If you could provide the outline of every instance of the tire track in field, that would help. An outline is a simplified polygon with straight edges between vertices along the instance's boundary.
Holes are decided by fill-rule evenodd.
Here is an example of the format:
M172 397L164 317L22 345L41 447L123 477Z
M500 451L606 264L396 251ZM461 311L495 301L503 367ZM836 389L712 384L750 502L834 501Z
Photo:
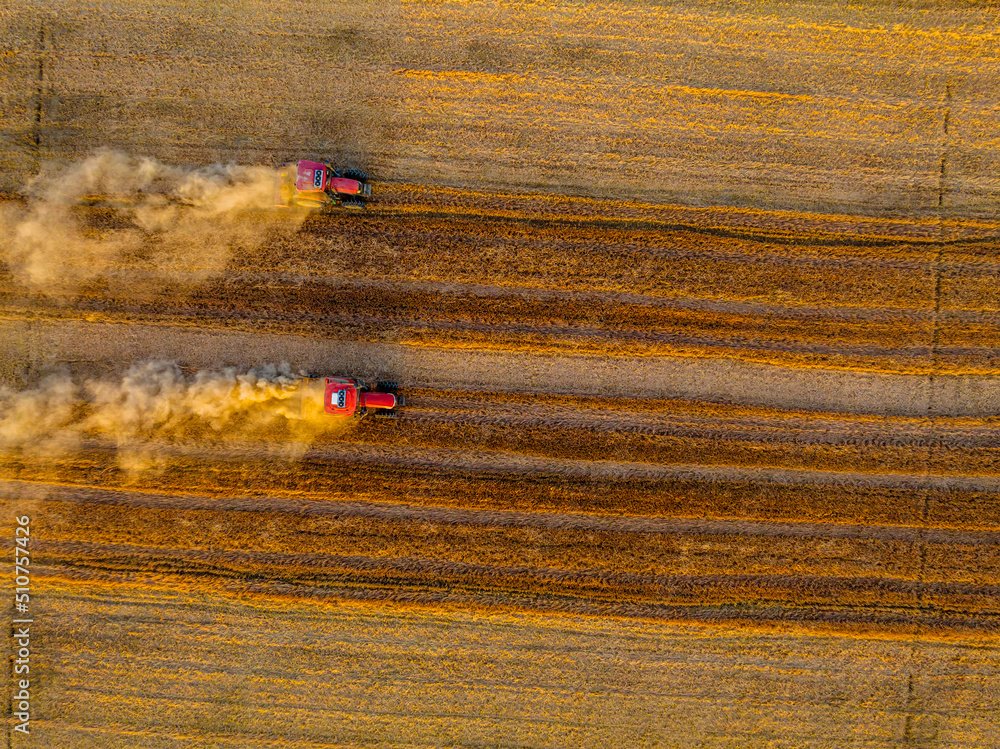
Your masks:
M906 416L926 416L928 399L932 396L937 416L989 416L1000 414L1000 377L989 375L938 375L931 386L925 376L786 367L700 357L629 357L542 355L523 352L488 352L395 344L390 342L329 341L305 336L194 329L190 327L165 325L6 320L0 319L0 355L14 372L30 363L37 370L67 362L94 367L106 373L124 372L133 362L162 357L196 369L257 365L262 361L287 361L298 371L349 374L374 380L393 379L405 387L446 388L464 390L641 398L673 398L794 410Z
M746 482L769 484L921 490L932 489L1000 493L1000 477L981 475L953 475L841 472L755 466L680 464L669 465L609 460L576 460L467 448L432 448L409 445L399 446L353 442L312 445L303 457L307 460L421 468L450 472L620 480L636 479L717 482ZM215 458L273 456L274 448L248 445L244 448L196 446L192 445L176 446L162 444L154 446L157 455L211 456Z
M326 274L322 271L292 274L276 267L268 271L226 273L226 282L249 286L271 284L292 288L312 284L338 290L354 289L491 299L583 303L603 305L625 305L641 308L713 312L734 315L797 319L820 319L898 323L932 322L933 312L925 309L887 306L850 306L792 305L743 299L712 297L662 296L623 290L556 288L522 285L500 285L442 279L434 280L414 280L403 278L374 278L369 275ZM979 320L1000 324L1000 310L949 310L945 317L960 320ZM153 280L154 274L127 270L129 276L138 275L140 279Z
M486 242L498 238L513 246L522 244L537 251L551 245L567 255L597 256L593 243L600 242L602 250L614 252L629 251L663 258L738 261L754 260L764 264L839 269L860 266L901 270L926 270L935 259L941 239L936 222L926 226L927 233L918 239L880 235L853 237L848 234L815 233L793 226L780 233L750 230L734 231L730 228L648 220L616 219L601 213L584 216L558 216L507 211L487 214L473 206L444 213L413 211L399 213L382 203L370 213L373 219L363 225L367 233L392 237L396 231L405 245L407 236L434 236L448 252L461 237L475 234ZM983 226L982 230L972 229L972 235L966 235L958 222L943 243L949 253L943 267L957 271L995 271L998 266L994 249L1000 237L1000 225ZM323 215L307 226L305 233L322 242L325 226L351 229L334 215Z
M848 367L911 370L927 366L933 344L933 291L920 280L935 260L938 245L926 241L903 250L904 259L894 258L886 248L825 248L819 252L743 238L724 252L710 236L659 229L618 228L559 225L525 214L526 225L512 228L510 220L453 217L435 222L379 216L377 209L371 217L316 216L296 239L233 258L231 273L216 282L157 295L156 270L122 267L110 284L59 304L8 290L8 314L45 313L83 317L97 313L124 319L201 320L217 325L268 325L268 329L326 335L333 329L348 337L376 337L389 328L397 338L432 344L508 348L633 349L633 353L704 354L822 363L823 357L848 357ZM1000 360L1000 327L995 312L1000 304L984 300L978 306L946 313L947 331L937 343L938 359L957 369L996 369ZM966 271L987 277L983 256L953 267L950 282L961 296L984 294L979 284L960 280ZM789 264L828 269L814 278L781 269ZM867 270L862 279L843 264L862 263ZM964 257L957 246L948 250L950 258ZM134 285L151 287L136 297Z
M224 444L191 442L176 444L149 439L133 446L143 454L155 455L159 458L205 458L218 461L241 460L267 460L295 455L308 462L431 470L445 474L574 479L601 481L663 481L748 483L757 485L814 486L848 489L853 488L1000 493L1000 476L992 475L830 471L762 466L691 464L668 464L602 459L572 459L505 451L457 447L431 447L408 444L394 445L375 442L325 442L307 446L298 441L264 442L229 440ZM116 446L109 442L89 440L79 446L92 451L113 453L130 446Z
M922 373L929 347L919 342L885 347L866 342L870 337L830 344L811 338L808 331L785 338L781 336L785 323L776 326L776 330L760 333L750 320L739 321L739 325L718 335L701 335L700 324L683 321L673 330L631 329L608 324L596 326L575 321L543 320L478 320L464 312L447 319L429 315L421 318L416 312L382 315L336 310L275 313L261 301L236 310L233 305L175 303L159 301L155 309L142 305L86 301L71 312L59 305L33 306L9 305L0 312L6 319L90 320L112 323L194 325L221 330L251 330L328 337L335 334L338 340L362 341L387 337L411 345L513 352L559 353L568 355L653 356L701 356L768 364L816 367L828 362L840 368L895 373ZM984 347L956 345L939 349L953 373L993 372L1000 358ZM730 328L731 321L724 321L721 328ZM913 342L912 330L904 338ZM428 304L444 304L430 298ZM407 303L406 307L415 310L417 305Z
M348 555L164 548L117 544L42 541L37 544L38 564L133 575L147 573L188 577L206 576L250 583L261 581L316 587L335 594L341 586L392 589L399 592L459 588L474 596L481 591L511 592L542 597L565 596L595 604L699 604L704 607L739 604L747 599L784 608L787 617L807 607L814 613L836 611L847 621L866 621L874 611L904 620L950 616L964 625L996 629L1000 615L996 610L980 610L961 601L979 598L995 602L1000 598L1000 585L930 582L883 578L845 578L805 575L723 575L646 574L595 569L581 570L493 565L404 557L382 558ZM941 607L928 605L914 618L911 606L921 596L939 601Z
M655 401L627 398L602 401L592 398L554 397L533 399L501 393L456 392L407 388L408 405L402 418L407 422L570 430L669 437L697 438L781 444L884 446L920 448L932 436L940 447L992 448L998 446L996 419L938 418L931 423L924 419L883 417L855 418L845 415L784 411L768 411L673 400Z
M866 246L899 242L933 242L938 238L939 218L935 216L920 218L900 218L758 209L722 206L700 207L658 204L621 200L607 200L561 195L498 193L472 189L460 189L389 181L378 183L377 201L394 209L414 212L427 208L440 208L469 213L530 214L567 219L601 217L611 221L645 221L689 231L741 238L771 238L775 241L787 242L790 235L807 235L807 242L820 246L832 243ZM985 220L949 218L956 238L987 239L1000 236L1000 222Z
M735 298L645 294L633 291L595 288L554 288L513 284L501 285L442 279L432 280L416 280L405 278L381 278L345 272L330 273L320 269L291 274L278 265L272 269L227 272L220 285L238 288L258 288L269 285L277 289L300 289L309 285L332 292L360 291L490 299L580 303L721 313L736 316L752 316L782 319L825 319L842 322L860 322L913 323L933 321L934 311L927 309L880 305L874 306L787 304ZM1000 309L951 309L938 312L943 320L981 321L991 324L1000 323ZM109 280L154 285L161 279L155 271L123 266L109 276ZM6 279L0 281L0 292L15 301L9 305L44 305L44 299L33 298ZM175 281L197 283L203 280L201 272L179 273L175 274ZM88 302L96 306L96 298Z
M469 589L462 585L416 587L407 589L371 582L366 585L316 585L288 580L244 579L190 573L183 575L160 573L154 575L93 567L64 565L53 559L54 564L40 564L35 568L46 580L87 583L94 582L117 586L124 584L160 586L165 585L187 591L206 589L214 594L261 595L281 600L350 601L424 606L436 608L460 607L487 612L534 612L544 614L564 614L652 621L687 621L704 623L750 625L778 622L787 627L815 624L837 628L845 625L850 633L857 624L875 627L882 632L900 631L911 637L915 626L927 635L953 636L995 631L996 621L988 615L897 609L875 605L859 606L850 611L806 604L791 606L773 604L765 599L753 602L655 602L598 600L536 591Z
M973 530L955 528L869 524L762 521L677 517L633 516L601 516L578 513L527 512L492 510L476 510L378 502L357 502L274 496L206 496L4 480L0 480L0 494L31 499L36 502L62 502L162 510L260 513L339 519L356 518L501 528L653 535L754 536L775 538L848 539L977 546L1000 546L1000 531Z
M99 303L81 303L76 314L67 315L63 307L53 306L51 310L57 319L86 319L96 312L109 321L141 320L153 324L162 321L169 324L186 319L196 319L204 325L223 328L268 325L270 329L286 328L293 332L323 334L336 329L342 335L364 339L388 328L393 329L397 338L425 339L433 345L472 345L483 348L525 350L555 348L567 351L605 349L611 352L640 350L647 355L664 355L702 351L722 356L728 355L765 357L785 354L793 356L844 357L854 360L877 360L867 366L871 369L911 369L928 356L930 348L924 344L887 346L840 343L829 345L812 341L780 341L746 337L752 327L749 322L728 336L689 335L682 332L647 330L534 320L522 323L511 319L495 323L466 319L435 319L430 315L421 318L414 315L390 316L352 312L261 313L259 304L248 303L246 310L234 310L228 302L224 310L215 306L194 306L186 302L169 305L159 301L156 310L140 306ZM982 347L941 346L938 350L939 356L957 360L982 360ZM5 310L8 319L28 316L23 308L9 307ZM34 306L30 316L41 317L42 310ZM988 360L983 366L992 367Z
M8 314L42 313L83 316L98 314L127 318L204 320L216 325L267 325L269 329L327 335L332 328L349 337L372 337L389 328L397 338L439 344L506 348L581 347L634 347L634 353L697 353L818 361L830 356L849 357L848 366L867 366L912 369L936 347L939 360L959 369L995 369L1000 358L1000 330L995 313L1000 300L950 312L939 341L932 335L943 308L922 278L935 262L944 273L939 242L923 239L872 246L857 245L810 247L808 234L722 237L706 228L632 225L596 215L556 221L547 214L517 213L492 217L459 212L442 219L393 214L391 196L369 216L315 215L296 238L276 239L260 251L238 253L225 276L214 282L156 294L156 269L122 266L105 285L58 304L7 287ZM969 260L952 267L950 282L960 296L983 295L983 289L960 280L965 272L992 276L983 263L996 239L985 235L981 245L949 244L948 261ZM118 231L114 212L89 211L94 230ZM788 270L789 265L827 269L815 277ZM868 270L861 277L844 269L859 262Z

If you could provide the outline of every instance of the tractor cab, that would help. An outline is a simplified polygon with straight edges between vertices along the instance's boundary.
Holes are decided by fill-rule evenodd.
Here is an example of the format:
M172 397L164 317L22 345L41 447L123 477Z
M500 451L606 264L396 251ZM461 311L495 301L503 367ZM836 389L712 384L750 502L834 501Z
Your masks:
M336 417L350 417L356 414L360 399L360 387L353 379L326 377L325 382L324 409L327 414Z
M303 160L298 162L297 166L295 186L299 192L325 191L332 176L332 171L324 163Z

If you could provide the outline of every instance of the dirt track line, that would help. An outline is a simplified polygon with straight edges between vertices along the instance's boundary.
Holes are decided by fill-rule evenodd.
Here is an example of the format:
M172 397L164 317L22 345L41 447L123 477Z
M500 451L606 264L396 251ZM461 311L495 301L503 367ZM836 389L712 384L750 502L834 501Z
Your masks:
M693 231L718 229L744 233L753 237L807 233L822 242L835 237L847 244L865 244L876 240L917 244L933 241L938 227L938 216L922 216L906 218L725 206L698 207L649 202L599 199L561 194L496 192L393 181L385 181L377 183L379 201L396 209L400 207L440 205L488 210L513 210L519 213L544 214L556 217L605 216L613 219L654 220L665 224L678 225ZM989 237L1000 229L997 221L969 218L956 221L966 234Z
M453 474L477 474L485 476L527 476L568 479L635 481L659 481L666 480L713 483L741 483L757 485L816 486L847 488L958 491L1000 493L1000 477L983 475L874 473L716 464L668 464L559 458L504 451L353 442L324 443L309 445L300 441L278 441L258 442L231 440L223 444L202 442L175 444L154 440L119 446L91 439L87 444L90 449L111 453L121 450L154 451L159 458L207 458L215 460L270 460L290 457L318 462L341 463L441 471Z
M401 424L417 424L431 428L442 425L528 430L560 430L550 438L573 440L581 435L640 436L663 443L667 440L711 440L728 443L821 447L845 446L859 451L898 448L923 449L931 442L939 449L996 449L998 426L990 419L977 424L961 423L947 419L913 421L837 419L799 414L761 414L756 418L697 413L686 404L678 404L677 412L641 410L636 403L623 399L618 408L574 406L567 404L539 403L508 404L499 396L492 404L487 397L470 394L468 398L439 396L430 391L408 390L406 407Z
M633 228L648 227L663 231L709 234L741 240L787 244L802 237L809 246L852 246L861 247L901 245L917 248L933 240L937 225L935 218L888 220L857 215L844 215L717 207L699 208L631 201L598 200L563 194L516 194L496 192L480 192L428 185L417 185L388 181L375 184L378 200L372 203L373 212L403 216L465 216L472 220L507 220L525 217L540 221L618 226ZM994 222L971 221L961 223L967 236L988 236L998 228Z
M875 241L852 244L838 237L816 243L805 235L769 236L750 236L727 229L699 229L650 221L627 221L598 217L560 219L552 217L510 213L500 215L424 209L407 213L405 218L415 217L422 223L436 223L442 226L435 234L452 242L479 235L481 225L509 231L519 229L526 235L521 246L538 243L551 248L560 248L567 256L591 254L595 244L614 246L618 250L664 260L695 260L740 263L750 260L780 267L840 270L877 268L887 270L926 270L929 261L923 257L934 248L923 245ZM664 241L670 238L708 237L729 239L746 244L744 249L730 250L708 247L683 247ZM969 264L953 261L948 267L955 269L995 270L999 265L982 259ZM539 240L530 232L540 225L547 231L558 230L562 236L558 239ZM647 243L639 241L645 237L656 237ZM462 224L476 225L472 232ZM398 218L390 212L384 219ZM897 256L888 255L894 249Z
M373 278L367 275L354 275L349 271L339 270L334 274L318 271L314 273L291 273L277 267L274 272L227 272L217 280L248 285L272 284L294 288L307 284L332 289L383 289L398 292L414 292L457 296L544 301L597 302L603 304L624 304L644 307L715 312L724 314L796 319L830 319L838 321L860 320L882 322L905 321L931 321L934 313L929 309L887 306L823 305L814 304L786 305L757 301L752 299L645 294L596 288L558 288L518 285L500 286L462 281L438 280L413 280L402 278ZM123 266L107 273L108 280L126 283L143 282L162 282L162 273ZM1000 321L1000 310L949 310L941 314L960 320L993 322ZM204 274L174 271L171 280L204 285ZM0 291L16 292L20 289L6 281L0 281Z
M478 510L367 502L351 502L275 496L253 497L228 497L131 491L6 480L0 480L0 495L42 502L62 502L156 509L161 510L272 513L339 518L355 518L507 528L525 528L635 534L783 537L918 542L979 546L1000 545L1000 531L969 530L938 527L899 526L777 521L772 522L674 517L630 517L559 513Z
M689 414L672 415L629 411L624 403L620 413L605 411L590 412L579 409L533 409L527 406L516 410L499 404L495 409L473 408L457 399L446 401L408 395L408 402L403 421L427 424L449 424L554 429L618 434L719 440L773 444L793 443L797 445L922 446L929 434L927 425L871 424L867 423L825 420L804 423L796 417L748 419L699 418ZM943 447L991 446L996 440L996 426L984 424L981 428L942 433L939 439Z
M319 602L349 600L361 603L430 606L436 609L454 607L491 612L531 612L652 621L751 626L780 621L783 633L790 627L832 629L840 636L870 638L870 631L856 629L859 624L890 632L897 628L904 637L912 638L915 626L925 638L952 637L965 633L974 637L981 631L994 632L997 627L996 618L937 612L925 613L911 609L900 610L887 607L859 607L846 611L836 606L798 605L775 605L765 602L732 604L723 602L660 603L587 599L564 594L526 593L511 589L495 592L484 589L470 589L460 584L438 588L406 589L391 585L339 585L331 583L320 586L281 580L244 580L215 576L202 577L190 572L172 577L159 572L153 577L142 573L77 566L71 567L40 564L35 567L41 579L54 582L107 584L117 591L130 584L144 587L167 584L172 589L205 588L215 594L258 595L282 600L303 599Z
M804 411L776 408L713 403L672 398L654 399L624 396L616 397L464 390L407 387L407 393L420 407L439 412L483 415L498 414L528 415L537 413L542 415L565 414L584 417L595 416L603 422L621 417L656 420L685 425L709 423L724 429L746 427L756 429L799 429L816 428L825 431L856 429L872 434L882 430L906 430L913 434L920 434L927 429L926 415L919 417ZM998 419L990 417L938 417L938 423L950 432L982 431L995 437Z
M549 322L545 323L509 321L490 323L467 319L442 320L425 318L388 316L363 313L340 313L328 314L302 313L297 316L297 323L314 323L336 328L340 325L366 326L372 330L391 326L397 328L397 335L432 333L466 333L479 334L476 348L488 346L488 336L505 336L515 339L514 344L529 348L534 345L529 336L588 345L643 345L667 353L672 349L697 349L731 351L744 355L761 354L781 354L835 356L884 359L915 360L926 358L931 352L930 344L889 347L870 344L824 344L813 341L799 342L750 338L740 333L723 337L700 335L688 335L672 332ZM192 313L203 319L255 321L257 317L238 313L198 310L183 310L181 314ZM966 357L982 355L981 349L972 347L941 346L936 350L940 357ZM169 324L176 318L168 313L160 318ZM8 319L17 315L18 310L7 310ZM80 311L79 318L86 318L88 312ZM269 315L262 319L269 321L274 317ZM35 318L39 313L32 311L30 315Z
M502 451L456 448L430 448L411 445L393 446L369 443L342 442L311 445L303 454L303 459L312 460L424 468L456 472L573 478L627 480L675 480L742 483L921 490L1000 492L1000 476L845 472L730 465L658 464L603 460L563 459ZM226 459L281 454L281 444L248 443L242 447L232 443L223 447L196 444L170 445L156 442L156 455L171 456L208 456ZM289 448L294 449L298 443L289 443Z
M496 352L398 344L387 342L340 341L306 336L195 329L185 326L108 323L0 320L0 358L11 372L30 364L35 371L68 361L89 362L111 373L125 371L132 363L153 358L174 360L185 366L203 369L287 361L298 371L342 373L374 380L392 379L404 386L464 390L707 401L791 410L926 417L928 406L928 377L916 375L895 375L849 370L794 368L705 357L619 357ZM991 416L1000 413L1000 376L937 375L933 382L936 416Z
M380 336L387 329L394 329L394 337L411 345L443 347L518 353L555 348L569 355L593 355L594 351L607 351L611 357L626 351L639 356L688 356L717 357L750 362L764 358L765 362L814 358L837 357L863 362L859 367L870 371L919 372L930 352L929 345L889 347L864 344L828 345L811 341L795 342L784 339L753 339L741 333L720 337L614 327L601 327L556 323L488 323L465 319L447 320L352 313L300 313L292 320L279 320L276 315L186 308L170 312L148 312L127 309L103 310L28 309L15 307L0 308L0 318L11 322L20 320L73 321L100 319L109 324L177 325L182 320L192 326L223 331L265 325L273 332L276 327L284 334L324 335L327 330L353 331L353 341ZM938 348L940 356L957 360L983 357L983 348L954 346ZM980 367L992 372L997 370L991 359Z
M820 268L844 268L915 269L926 268L936 252L937 222L924 228L928 235L918 240L868 236L859 240L844 234L815 235L793 229L782 232L749 231L722 226L697 226L645 218L617 218L608 215L560 216L547 213L527 213L510 210L485 210L477 206L442 209L420 204L401 210L393 207L376 207L369 213L395 228L421 232L424 225L435 225L435 236L453 239L481 232L481 227L495 229L489 234L521 234L523 242L559 246L569 254L592 252L593 243L588 235L600 236L602 245L609 244L621 250L680 260L703 259L737 262L753 259L780 266ZM982 257L973 249L995 242L997 236L961 237L957 235L946 242L958 250L944 267L954 271L995 271L999 266L991 255ZM330 223L339 223L337 217L328 214L315 217L307 230ZM550 238L542 232L558 232L559 238ZM699 245L693 243L699 239L713 240Z
M477 588L510 588L546 592L564 592L570 595L608 600L636 599L640 601L660 598L741 600L749 590L774 604L801 600L804 591L813 605L823 605L823 599L843 610L870 606L836 599L841 596L851 597L869 592L888 593L914 600L922 594L963 599L1000 597L1000 585L922 581L890 577L845 577L812 575L736 574L688 574L617 572L605 569L574 570L527 565L507 566L427 558L254 551L230 549L184 549L118 544L42 540L33 548L43 565L59 560L76 567L110 567L117 571L156 571L257 579L278 577L290 582L375 584L404 588L412 586L446 587L457 584ZM996 625L1000 611L977 611L973 616ZM910 605L889 605L883 609L910 609Z

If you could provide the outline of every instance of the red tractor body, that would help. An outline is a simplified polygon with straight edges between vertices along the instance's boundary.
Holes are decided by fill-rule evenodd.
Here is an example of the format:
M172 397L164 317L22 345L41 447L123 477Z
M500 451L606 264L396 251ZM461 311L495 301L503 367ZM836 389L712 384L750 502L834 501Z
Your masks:
M286 166L280 170L275 190L275 204L280 207L289 207L322 208L329 205L338 205L347 208L365 208L365 200L371 196L371 185L367 183L367 174L359 170L339 170L321 162L303 160L294 165Z
M296 168L296 174L295 187L298 192L310 192L323 191L326 187L327 180L326 167L323 163L308 161L299 161Z
M324 411L330 416L342 418L362 417L369 409L391 411L405 404L405 399L389 391L370 390L364 382L350 378L326 377L323 398ZM394 388L394 383L388 386Z

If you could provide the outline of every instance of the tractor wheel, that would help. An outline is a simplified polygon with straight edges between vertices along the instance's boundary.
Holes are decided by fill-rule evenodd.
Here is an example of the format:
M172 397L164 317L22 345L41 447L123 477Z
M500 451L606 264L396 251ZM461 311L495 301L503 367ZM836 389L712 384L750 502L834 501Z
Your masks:
M362 199L351 196L343 197L342 204L344 208L354 210L364 210L366 207L365 203Z
M378 381L376 387L376 389L382 392L387 392L394 393L398 387L398 383L393 381Z
M343 172L343 177L361 182L365 182L368 180L368 176L366 172L362 170L348 169Z
M382 419L397 419L399 416L398 412L391 410L379 410L374 413L375 418Z

